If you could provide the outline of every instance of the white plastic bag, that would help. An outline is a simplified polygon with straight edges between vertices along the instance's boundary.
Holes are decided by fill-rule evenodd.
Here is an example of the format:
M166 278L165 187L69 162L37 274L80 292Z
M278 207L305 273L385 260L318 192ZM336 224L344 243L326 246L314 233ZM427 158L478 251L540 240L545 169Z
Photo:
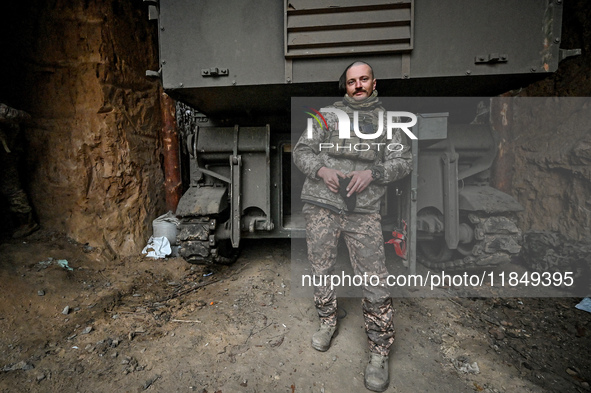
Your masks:
M172 253L171 246L169 240L163 236L159 237L155 237L151 236L149 240L147 246L142 250L142 254L148 254L145 256L152 258L159 259L164 258Z

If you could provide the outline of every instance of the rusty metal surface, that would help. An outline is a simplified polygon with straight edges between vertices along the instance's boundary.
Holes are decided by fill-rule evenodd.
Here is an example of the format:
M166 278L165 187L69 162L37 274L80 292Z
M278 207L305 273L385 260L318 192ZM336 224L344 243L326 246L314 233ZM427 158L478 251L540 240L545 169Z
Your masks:
M179 143L176 120L175 111L176 111L174 101L168 94L162 92L161 97L161 108L163 124L162 125L162 139L164 154L165 186L166 208L170 211L175 211L182 195L180 166L179 155Z
M498 153L495 159L491 174L491 184L496 188L511 195L513 181L515 157L511 147L513 140L513 132L512 128L513 118L513 97L496 97L491 100L491 126L496 132L498 140Z

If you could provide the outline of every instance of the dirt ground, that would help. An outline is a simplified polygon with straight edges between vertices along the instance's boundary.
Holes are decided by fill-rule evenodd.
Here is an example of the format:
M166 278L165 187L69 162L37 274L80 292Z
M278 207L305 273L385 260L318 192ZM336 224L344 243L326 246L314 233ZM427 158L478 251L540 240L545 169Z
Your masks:
M0 392L197 392L201 393L264 392L364 392L363 373L368 358L359 298L345 298L340 301L340 333L327 353L319 353L310 347L310 338L318 324L311 298L293 296L291 279L292 263L292 247L303 248L303 241L246 241L239 260L231 266L215 269L188 264L178 257L159 260L144 258L110 261L108 253L71 241L56 233L41 231L21 241L9 240L0 246ZM391 392L588 392L591 379L591 314L574 308L581 298L469 298L442 296L435 298L395 298L397 339L390 356Z

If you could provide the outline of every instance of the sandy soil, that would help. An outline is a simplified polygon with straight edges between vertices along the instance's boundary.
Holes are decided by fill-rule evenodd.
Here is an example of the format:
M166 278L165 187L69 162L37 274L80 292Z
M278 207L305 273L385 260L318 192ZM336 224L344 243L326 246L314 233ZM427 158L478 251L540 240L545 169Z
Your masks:
M22 241L8 241L0 246L0 392L198 392L202 393L263 392L364 392L363 373L368 358L359 298L345 298L340 300L340 332L329 351L321 353L311 348L309 341L318 324L311 298L295 296L290 276L294 265L306 262L292 259L290 240L246 242L239 260L232 266L215 269L191 265L178 258L155 260L144 258L112 261L100 250L77 244L55 233L39 232ZM591 314L574 308L581 298L469 298L442 296L435 298L395 298L397 339L390 357L391 392L590 392L591 368ZM304 244L295 240L293 247L302 248ZM66 259L67 268L57 264Z

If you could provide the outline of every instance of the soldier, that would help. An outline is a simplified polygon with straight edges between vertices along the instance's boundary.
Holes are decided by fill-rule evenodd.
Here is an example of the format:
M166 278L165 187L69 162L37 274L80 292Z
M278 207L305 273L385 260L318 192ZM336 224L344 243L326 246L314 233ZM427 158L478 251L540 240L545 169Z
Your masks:
M0 166L3 170L0 174L0 191L7 201L9 206L9 210L12 214L13 220L17 227L13 234L14 238L25 237L40 228L33 216L33 210L29 203L28 198L21 185L18 169L18 162L19 154L18 135L20 130L19 123L30 119L30 115L23 111L12 108L0 102Z
M306 176L301 196L304 203L303 211L306 221L308 256L314 277L325 277L332 272L335 265L338 240L342 234L348 248L351 262L355 275L379 276L379 285L363 285L362 307L370 353L364 380L366 388L380 392L386 390L389 384L388 362L389 351L395 337L391 297L385 283L388 273L385 263L384 244L379 212L381 200L385 193L386 183L400 179L409 174L411 167L411 154L400 130L396 129L388 143L398 144L403 149L388 149L384 148L385 132L376 140L369 141L354 135L348 140L339 140L338 117L332 113L326 113L325 118L329 129L315 124L311 137L304 131L293 151L294 163ZM377 97L376 82L371 66L363 62L355 62L345 70L339 81L339 85L346 93L342 101L337 102L332 106L347 113L353 126L353 112L358 111L358 130L366 134L374 134L378 127L379 111L385 111ZM320 351L327 351L337 331L337 301L334 288L327 285L317 285L318 281L314 282L314 301L320 320L320 328L312 335L312 347ZM363 148L349 148L363 143Z

